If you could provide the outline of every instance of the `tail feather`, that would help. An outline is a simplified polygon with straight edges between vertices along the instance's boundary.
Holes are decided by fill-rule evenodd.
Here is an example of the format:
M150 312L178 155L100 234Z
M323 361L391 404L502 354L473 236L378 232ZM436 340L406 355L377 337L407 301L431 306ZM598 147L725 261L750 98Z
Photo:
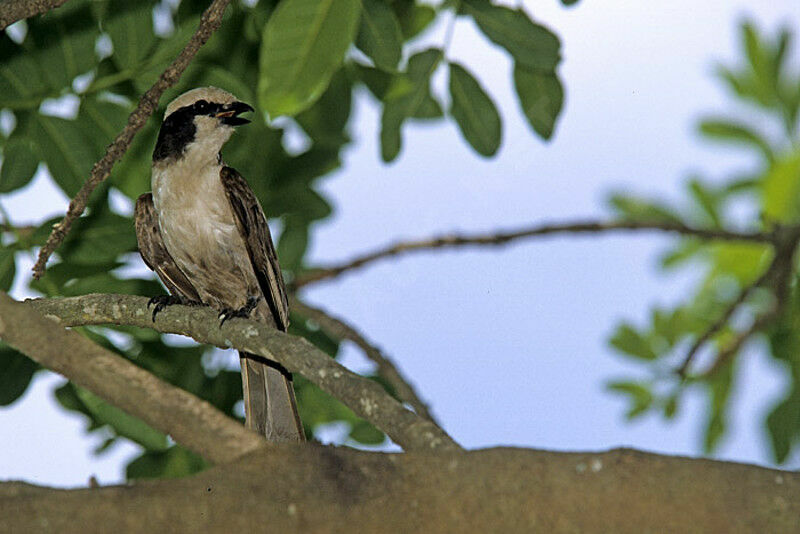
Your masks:
M246 418L246 426L264 436L271 442L299 442L306 440L298 412L290 373L278 364L248 353L240 352L240 358Z

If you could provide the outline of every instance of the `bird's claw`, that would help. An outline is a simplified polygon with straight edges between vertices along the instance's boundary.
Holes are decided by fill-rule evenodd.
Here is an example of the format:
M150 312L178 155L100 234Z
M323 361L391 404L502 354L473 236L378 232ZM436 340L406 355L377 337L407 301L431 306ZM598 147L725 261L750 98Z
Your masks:
M179 304L179 305L196 306L201 306L203 303L185 298L180 296L172 295L160 295L152 297L148 301L147 306L148 310L153 305L152 321L155 322L156 315L165 309L169 306Z
M233 318L249 318L251 313L256 307L261 298L258 296L249 296L246 305L238 309L232 308L226 308L222 309L218 316L220 320L220 329L226 321Z

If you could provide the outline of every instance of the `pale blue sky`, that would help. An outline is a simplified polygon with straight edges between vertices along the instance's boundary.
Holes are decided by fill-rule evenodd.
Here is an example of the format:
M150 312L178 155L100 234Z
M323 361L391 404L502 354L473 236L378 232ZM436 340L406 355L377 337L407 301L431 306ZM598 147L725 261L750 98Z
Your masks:
M711 74L715 61L738 58L737 20L748 14L763 28L774 29L781 20L800 28L800 4L795 0L748 1L738 0L649 2L584 0L574 9L563 9L556 0L525 1L526 9L561 35L565 59L561 68L567 91L566 106L554 140L547 144L533 137L521 119L510 85L510 66L504 55L477 35L470 22L458 22L449 56L469 66L499 103L504 120L504 142L496 159L482 160L467 148L453 124L406 126L404 149L395 165L380 162L376 131L379 119L368 98L361 98L351 125L356 144L345 156L345 168L325 181L324 189L335 204L335 216L316 228L310 251L313 262L335 261L403 237L419 237L450 230L483 230L605 214L603 200L611 189L621 189L678 199L683 179L693 170L718 178L751 163L737 154L698 141L695 120L704 113L725 110L729 100ZM454 438L469 448L506 445L562 450L595 450L626 446L667 453L698 455L703 397L689 396L675 422L666 424L655 415L629 425L623 421L624 403L603 391L604 381L637 371L606 348L607 336L619 318L644 321L651 304L675 302L691 281L691 273L669 279L656 272L656 255L668 241L663 236L616 236L610 237L560 237L520 243L507 248L426 253L382 263L308 290L308 299L353 322L398 362ZM20 403L0 412L0 479L15 478L56 485L84 485L92 473L103 483L121 481L123 462L134 453L134 446L121 446L98 458L89 453L99 440L82 435L82 418L59 411L51 399L51 388L62 378L42 373ZM781 373L752 349L746 352L735 394L731 428L718 457L765 464L768 457L761 423L765 411L785 387ZM67 201L40 181L3 202L17 221L29 221L64 211ZM365 366L357 350L347 347L345 362L357 368ZM430 33L430 43L442 42L443 27ZM445 80L440 76L435 85L443 90Z

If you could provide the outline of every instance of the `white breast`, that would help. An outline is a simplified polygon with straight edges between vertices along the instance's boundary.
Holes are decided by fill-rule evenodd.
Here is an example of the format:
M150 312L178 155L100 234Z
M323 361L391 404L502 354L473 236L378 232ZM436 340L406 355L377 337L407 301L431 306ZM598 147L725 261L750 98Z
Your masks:
M229 306L240 306L239 299L244 299L257 284L244 241L240 234L228 199L220 179L221 165L192 166L184 160L164 166L158 166L153 169L152 181L154 206L158 214L159 225L165 246L182 271L189 277L205 302ZM236 295L236 302L228 302L222 293Z

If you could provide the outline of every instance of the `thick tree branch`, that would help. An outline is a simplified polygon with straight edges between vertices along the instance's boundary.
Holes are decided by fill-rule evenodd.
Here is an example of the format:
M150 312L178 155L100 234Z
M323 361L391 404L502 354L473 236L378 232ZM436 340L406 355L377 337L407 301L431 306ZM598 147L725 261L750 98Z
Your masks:
M290 308L320 325L320 328L331 336L340 340L349 340L356 344L370 360L377 364L379 376L385 379L394 389L399 398L413 407L416 412L439 426L433 417L428 406L419 396L412 385L402 374L393 362L351 325L321 309L313 307L292 296L290 300Z
M154 324L146 307L147 298L122 295L87 295L79 297L56 299L41 299L26 301L27 305L43 314L58 319L63 326L114 324L152 328L160 332L187 335L199 342L222 347L234 347L278 362L292 372L297 372L346 405L358 415L388 434L391 439L406 450L462 450L440 427L405 408L373 381L359 376L348 370L304 339L288 335L255 321L242 319L231 320L220 329L217 313L209 308L199 307L172 306L161 312Z
M0 3L0 31L17 21L37 15L41 14L59 7L69 0L5 0Z
M356 257L343 263L313 269L295 279L293 286L297 288L323 280L336 277L345 272L359 268L378 260L403 254L414 251L470 246L503 245L516 240L562 233L578 234L617 231L658 231L713 240L739 241L773 243L776 238L776 232L742 232L714 229L695 228L681 223L669 222L619 221L580 221L568 223L535 225L512 231L470 234L447 234L425 239L399 242Z
M117 355L99 346L80 334L66 330L58 325L58 316L44 316L31 305L17 302L0 291L0 339L35 360L43 366L63 375L112 404L141 419L156 429L170 435L179 443L214 463L231 461L247 452L266 445L265 441L206 402L161 380ZM87 305L83 313L91 314L91 308Z
M84 211L91 194L98 185L108 178L115 163L123 156L130 146L136 134L145 124L156 108L163 92L176 83L201 47L221 25L223 13L231 0L214 0L202 15L197 29L180 53L161 75L155 83L140 99L136 108L130 115L126 125L106 151L103 157L94 165L87 181L71 201L64 219L55 225L45 245L41 248L36 262L33 268L34 278L39 279L44 273L46 264L50 256L60 245L70 230L73 223Z
M339 448L312 446L304 447L280 447L247 455L238 461L180 479L149 481L114 487L58 490L17 483L0 484L0 532L49 532L85 534L116 532L177 532L228 533L233 532L330 533L463 532L620 533L793 533L800 522L800 474L738 464L655 455L626 450L597 453L557 453L519 449L495 449L455 453L369 453Z

